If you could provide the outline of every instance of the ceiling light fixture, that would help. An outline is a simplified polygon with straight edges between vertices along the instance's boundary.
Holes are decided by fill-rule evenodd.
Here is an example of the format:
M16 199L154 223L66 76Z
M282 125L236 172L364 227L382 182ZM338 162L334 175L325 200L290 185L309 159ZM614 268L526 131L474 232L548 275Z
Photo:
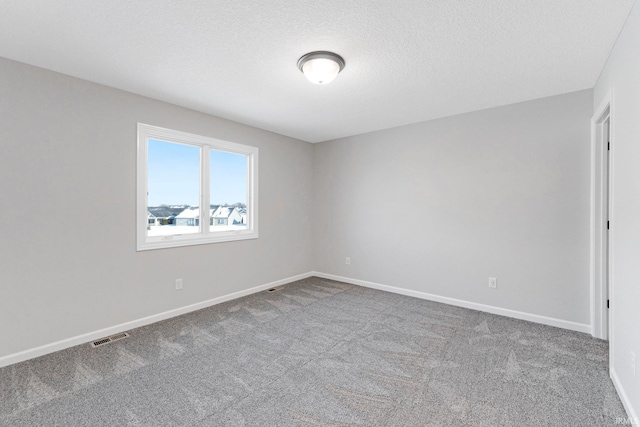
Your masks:
M326 51L315 51L303 55L297 62L298 67L308 80L316 84L325 84L331 82L345 66L345 62L342 57L334 53Z

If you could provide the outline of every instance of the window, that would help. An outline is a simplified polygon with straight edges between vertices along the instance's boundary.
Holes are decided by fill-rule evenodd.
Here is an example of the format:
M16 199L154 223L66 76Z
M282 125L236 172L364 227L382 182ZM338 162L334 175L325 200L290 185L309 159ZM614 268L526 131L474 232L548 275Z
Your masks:
M137 250L145 250L258 238L257 213L257 186L258 148L139 123L138 128L137 199Z

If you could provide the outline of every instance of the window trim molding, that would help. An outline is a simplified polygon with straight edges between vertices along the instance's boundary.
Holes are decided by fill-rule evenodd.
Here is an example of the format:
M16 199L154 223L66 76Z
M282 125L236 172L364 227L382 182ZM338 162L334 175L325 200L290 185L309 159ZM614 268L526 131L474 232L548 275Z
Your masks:
M137 123L137 154L136 221L137 251L160 249L252 239L258 239L258 166L259 148L218 139L141 123ZM209 149L247 155L247 230L220 231L210 232L210 220L203 221L202 208L200 216L199 232L179 235L161 236L147 236L148 216L147 196L148 188L148 139L156 139L168 142L200 147L200 189L199 206L210 206L210 171L209 166L210 158Z

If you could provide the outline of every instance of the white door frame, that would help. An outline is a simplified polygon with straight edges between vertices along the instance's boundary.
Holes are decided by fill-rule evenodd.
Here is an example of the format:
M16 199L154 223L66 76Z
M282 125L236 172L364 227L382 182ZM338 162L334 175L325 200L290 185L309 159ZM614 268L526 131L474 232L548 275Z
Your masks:
M607 309L607 299L613 301L613 280L612 267L613 251L611 250L613 237L613 212L612 208L613 192L613 147L607 156L606 122L609 121L608 127L609 141L614 145L612 92L609 92L602 101L591 119L591 246L590 250L591 260L590 264L591 324L591 332L594 337L612 341L612 329L610 312L613 308ZM607 220L611 221L611 229L607 230Z

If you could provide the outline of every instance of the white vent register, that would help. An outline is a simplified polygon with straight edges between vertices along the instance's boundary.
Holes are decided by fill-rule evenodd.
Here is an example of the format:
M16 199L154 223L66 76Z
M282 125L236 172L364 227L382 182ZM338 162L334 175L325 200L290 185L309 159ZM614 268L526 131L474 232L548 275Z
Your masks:
M116 334L108 337L102 338L92 342L91 345L94 348L116 341L126 338L130 336L130 334L126 332L121 332L123 333Z

